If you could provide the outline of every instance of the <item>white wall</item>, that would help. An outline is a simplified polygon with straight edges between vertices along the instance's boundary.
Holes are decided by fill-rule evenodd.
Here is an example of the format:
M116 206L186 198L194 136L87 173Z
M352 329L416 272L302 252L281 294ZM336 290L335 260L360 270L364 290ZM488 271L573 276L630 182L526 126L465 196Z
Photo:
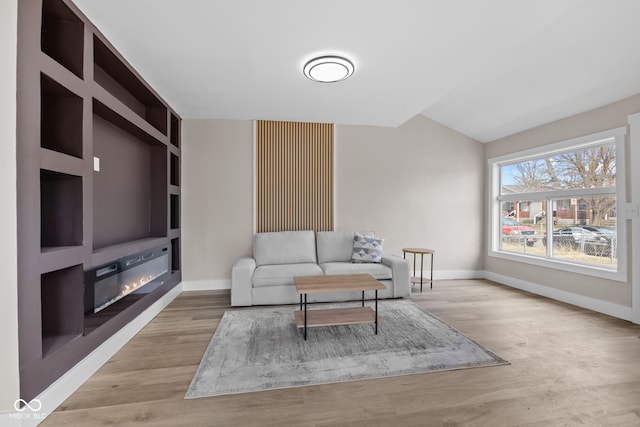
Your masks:
M0 75L0 180L3 184L0 188L0 198L2 205L0 212L0 223L3 229L3 243L0 247L0 257L3 261L3 276L0 288L0 362L0 413L14 411L13 407L15 400L19 398L18 322L17 317L17 255L16 192L16 63L17 47L17 0L1 0L0 5Z
M578 295L578 300L595 302L596 306L588 307L600 310L599 303L604 302L604 308L609 307L610 314L631 313L623 307L631 307L631 281L625 282L612 281L581 274L576 274L554 269L530 265L488 256L488 250L485 259L485 269L493 274L523 282L539 284L551 290L551 294L557 293L567 296L566 300L582 305L570 295ZM640 94L609 105L525 131L521 133L486 144L485 153L487 159L501 155L544 145L606 130L626 126L628 115L640 111ZM630 169L638 165L632 165L628 168L627 179L630 187L637 183L630 183ZM616 305L624 309L617 310Z
M187 283L230 280L232 264L238 256L252 254L253 164L253 122L232 120L192 120L182 121L181 172L181 199L182 267L183 281Z
M336 126L336 228L340 230L356 230L371 229L386 239L385 249L401 254L402 246L427 246L436 249L435 276L475 275L482 269L484 209L483 145L422 116L418 116L398 128L388 128L364 126ZM233 262L239 256L252 254L253 212L253 121L203 120L183 120L182 149L182 234L183 280L186 284L203 283L228 283Z
M435 277L453 277L463 271L470 272L483 270L484 178L483 145L419 114L398 128L363 126L336 126L336 226L337 230L372 230L385 239L385 250L402 255L402 247L425 247L434 249Z

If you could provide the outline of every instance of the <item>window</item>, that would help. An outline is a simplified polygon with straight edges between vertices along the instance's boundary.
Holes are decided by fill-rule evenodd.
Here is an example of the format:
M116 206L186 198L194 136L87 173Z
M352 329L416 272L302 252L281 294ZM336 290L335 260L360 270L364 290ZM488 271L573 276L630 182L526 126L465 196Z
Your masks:
M490 255L618 280L626 280L626 252L618 249L625 248L625 220L617 221L618 203L624 203L625 188L624 177L624 128L579 138L490 160L492 194L490 218L491 224Z

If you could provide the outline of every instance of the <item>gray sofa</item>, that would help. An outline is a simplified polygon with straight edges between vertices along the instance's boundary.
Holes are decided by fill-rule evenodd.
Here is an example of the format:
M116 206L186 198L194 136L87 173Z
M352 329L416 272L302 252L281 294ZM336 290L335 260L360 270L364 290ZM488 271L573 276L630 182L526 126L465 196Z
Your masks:
M253 257L241 257L234 264L232 269L231 302L232 306L291 304L299 302L299 296L295 291L294 276L307 275L370 274L386 286L386 290L378 292L379 298L396 298L410 296L409 266L407 261L395 255L383 254L381 263L351 263L354 233L333 231L328 232L298 231L283 232L255 233L253 244ZM361 292L340 292L309 295L309 302L323 302L356 300L361 298ZM365 298L373 298L373 291L367 291Z

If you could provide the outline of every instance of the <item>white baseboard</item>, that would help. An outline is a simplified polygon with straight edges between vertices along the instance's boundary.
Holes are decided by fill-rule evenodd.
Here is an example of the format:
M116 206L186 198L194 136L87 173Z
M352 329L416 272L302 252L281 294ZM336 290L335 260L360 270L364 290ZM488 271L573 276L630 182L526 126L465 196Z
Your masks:
M485 272L482 270L434 270L433 276L433 280L452 280L475 279L481 279L485 277ZM428 281L430 277L430 271L423 271L423 278ZM413 276L420 277L420 270L414 272L410 272Z
M231 289L231 279L218 279L216 280L205 280L183 281L182 284L182 291L197 291L218 290Z
M565 291L555 288L487 271L485 271L484 277L489 280L508 286L536 294L594 311L625 320L631 321L632 317L632 308L609 302Z
M178 284L166 294L103 343L30 402L32 409L25 407L24 411L0 415L0 426L33 427L39 424L99 369L105 363L159 313L182 292L182 284Z

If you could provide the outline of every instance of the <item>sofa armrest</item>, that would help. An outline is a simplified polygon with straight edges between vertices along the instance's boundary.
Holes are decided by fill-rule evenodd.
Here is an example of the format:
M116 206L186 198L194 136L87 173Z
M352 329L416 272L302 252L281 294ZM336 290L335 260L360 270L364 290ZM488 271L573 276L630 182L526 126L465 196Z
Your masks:
M237 259L232 268L231 281L231 306L251 306L252 277L256 266L255 258L246 256Z
M393 291L392 296L395 298L409 296L411 291L409 268L409 263L407 260L392 254L383 254L381 261L382 264L389 266L392 270L392 275Z

